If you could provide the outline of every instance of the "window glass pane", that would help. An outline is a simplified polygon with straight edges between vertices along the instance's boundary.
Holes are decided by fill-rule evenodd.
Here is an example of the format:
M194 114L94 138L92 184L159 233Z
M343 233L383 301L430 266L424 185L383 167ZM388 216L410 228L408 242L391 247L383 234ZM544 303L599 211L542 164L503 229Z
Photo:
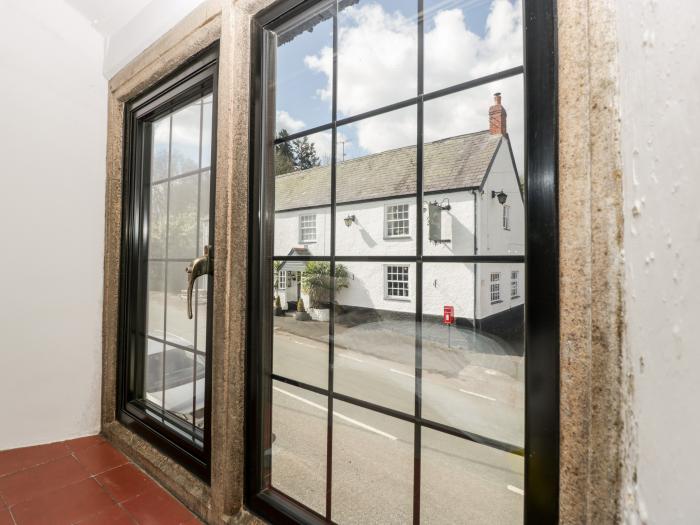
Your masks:
M148 338L146 340L146 357L144 365L144 399L161 407L163 406L163 358L165 350L164 343Z
M337 107L339 116L351 116L416 96L417 92L417 3L400 0L360 0L355 2L340 2L338 21L338 90Z
M524 208L522 192L523 136L524 131L522 77L521 75L426 102L424 112L424 214L427 226L424 236L424 255L524 254ZM503 205L509 205L509 228L505 230L503 219Z
M522 457L423 427L421 443L421 523L433 525L452 525L458 523L481 525L504 524L515 525L523 522L524 461Z
M280 144L275 147L274 160L275 175L274 180L275 188L274 255L330 255L330 247L331 155L331 132L321 132L316 134Z
M167 211L168 183L167 182L152 183L150 186L150 196L148 226L148 255L150 259L159 258L163 258L166 256L165 249L165 245L167 221Z
M172 130L171 163L170 176L174 176L200 168L200 137L202 110L201 100L199 100L178 111L172 115Z
M193 411L195 354L190 351L172 347L166 345L164 364L165 371L164 396L164 408L173 415L191 423L193 422ZM204 376L204 366L199 366L200 372L202 379Z
M212 130L213 100L213 95L208 95L202 99L202 109L203 113L202 118L202 154L201 167L205 168L211 166Z
M522 275L523 264L498 263L432 263L423 265L422 378L422 415L426 419L522 448L524 441L524 296L512 298L509 291L511 271ZM444 324L443 315L446 305L454 308L454 324Z
M194 321L189 319L187 315L187 293L188 277L185 271L186 263L170 262L167 266L167 295L166 299L167 303L165 312L166 320L166 329L165 338L168 342L188 347L194 347Z
M273 381L272 404L272 440L271 463L271 482L272 486L321 514L325 514L326 490L326 460L328 416L327 411L327 397L277 381Z
M166 116L154 122L152 126L152 147L151 170L150 177L151 181L157 181L168 177L169 169L170 133L170 116Z
M410 107L367 119L338 128L336 196L337 205L336 218L336 255L415 255L416 205L415 192L417 176L416 159L416 107Z
M426 93L521 65L523 61L522 0L424 0L425 17L424 26L424 64Z
M201 253L202 247L197 247L197 207L199 196L199 175L195 174L170 181L168 224L168 242L167 253L169 259L193 259Z
M393 524L412 523L412 515L414 438L414 424L336 400L333 407L333 454L332 521L342 524L366 524L370 523Z
M147 334L157 337L162 338L163 334L164 320L165 290L165 262L150 262L148 266L148 285L147 308L147 319L146 323L147 329Z
M336 263L336 288L334 376L334 390L343 394L412 414L415 408L415 265L374 262L353 262L349 263Z
M335 2L322 2L275 30L277 48L275 81L273 87L276 99L276 134L283 132L290 134L329 123L331 119L333 33L333 18L335 11Z
M275 266L275 273L286 272L288 277L285 283L276 282L273 322L273 373L285 377L323 388L328 385L328 353L329 315L330 263L312 261L276 261Z

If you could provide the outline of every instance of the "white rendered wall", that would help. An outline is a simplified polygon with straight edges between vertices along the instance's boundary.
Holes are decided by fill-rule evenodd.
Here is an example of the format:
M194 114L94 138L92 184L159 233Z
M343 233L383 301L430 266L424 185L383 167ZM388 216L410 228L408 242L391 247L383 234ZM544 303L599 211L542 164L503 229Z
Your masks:
M639 510L629 509L628 523L673 524L696 524L700 515L697 481L700 464L698 449L700 434L700 210L697 203L700 192L700 99L697 88L700 84L700 3L689 1L656 1L616 0L618 22L622 156L624 181L626 346L630 357L634 380L633 415L637 433L638 457L636 468Z
M100 416L101 338L107 86L102 74L103 39L80 14L61 1L22 0L0 2L0 116L0 149L2 184L0 195L0 237L3 247L0 268L2 279L0 366L0 398L4 404L0 421L0 449L50 442L98 432Z

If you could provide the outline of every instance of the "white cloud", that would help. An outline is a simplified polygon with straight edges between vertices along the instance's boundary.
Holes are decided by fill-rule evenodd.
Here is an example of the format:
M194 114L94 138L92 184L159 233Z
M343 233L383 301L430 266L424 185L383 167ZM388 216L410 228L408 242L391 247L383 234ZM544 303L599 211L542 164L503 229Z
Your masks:
M339 31L338 76L338 110L340 115L352 115L414 96L416 92L416 66L417 43L415 21L398 12L389 13L376 2L353 6L342 11ZM474 32L460 9L439 10L433 19L434 25L425 35L425 88L427 92L522 64L522 0L493 0L484 31ZM501 91L508 114L508 129L519 165L523 150L523 104L522 77L516 77L478 88L426 105L425 124L426 140L488 129L488 109L492 102L492 92ZM358 146L371 153L415 143L415 111L402 111L358 122L356 126ZM304 63L312 70L326 75L327 84L318 94L322 100L330 102L332 71L332 50L326 46L318 54L305 57Z
M302 120L294 119L287 111L281 110L276 111L277 130L286 129L290 134L299 131L304 128L305 124Z

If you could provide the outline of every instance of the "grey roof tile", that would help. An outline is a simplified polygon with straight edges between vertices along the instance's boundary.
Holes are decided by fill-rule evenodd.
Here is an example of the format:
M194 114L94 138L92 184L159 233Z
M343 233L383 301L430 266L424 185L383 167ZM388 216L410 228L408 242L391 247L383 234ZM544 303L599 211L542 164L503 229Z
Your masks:
M431 192L480 187L503 136L492 134L487 130L424 144L424 192ZM387 198L416 193L416 148L411 146L360 157L342 162L337 164L336 192L338 204L370 199ZM330 166L321 166L305 170L278 175L275 179L275 210L280 211L298 208L326 206L330 205Z

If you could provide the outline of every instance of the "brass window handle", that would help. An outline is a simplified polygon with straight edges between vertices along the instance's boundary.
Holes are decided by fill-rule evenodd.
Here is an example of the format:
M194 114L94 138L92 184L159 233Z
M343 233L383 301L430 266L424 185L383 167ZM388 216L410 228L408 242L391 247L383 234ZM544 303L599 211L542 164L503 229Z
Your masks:
M213 260L212 247L208 245L204 245L204 255L200 256L193 260L192 264L185 269L188 275L187 302L187 312L189 320L193 318L192 297L194 284L197 278L204 275L213 275Z

